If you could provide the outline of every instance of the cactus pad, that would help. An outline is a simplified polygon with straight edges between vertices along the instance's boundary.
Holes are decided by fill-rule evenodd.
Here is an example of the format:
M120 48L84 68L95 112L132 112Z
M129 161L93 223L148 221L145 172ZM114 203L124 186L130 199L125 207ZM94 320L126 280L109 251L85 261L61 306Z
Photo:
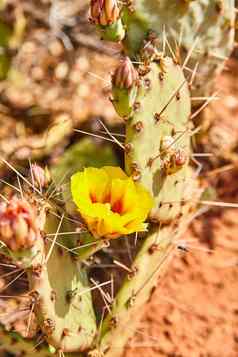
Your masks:
M48 343L56 348L65 352L80 351L87 349L94 339L96 327L90 293L85 272L73 258L66 249L61 247L65 244L61 235L53 249L50 253L52 242L40 240L37 242L38 248L41 253L34 259L31 271L28 273L30 285L30 289L36 294L36 314L38 322L46 337ZM60 221L53 216L48 215L44 229L45 234L56 232Z
M190 171L187 164L190 153L190 132L188 122L190 114L190 99L188 87L183 75L181 68L169 58L164 58L158 63L151 63L149 73L140 78L142 83L136 100L138 108L127 122L126 129L126 166L128 174L132 175L135 180L140 180L142 184L149 189L155 199L156 203L151 215L154 220L164 223L171 221L181 213L181 209L184 191L190 179ZM173 156L182 149L187 158L183 165L179 167L174 166ZM170 165L175 167L173 172L167 171ZM164 65L166 62L166 71Z
M143 44L143 41L147 35L149 30L155 31L159 36L159 48L163 47L164 38L163 33L165 33L168 41L176 55L176 49L175 42L179 46L181 59L184 60L192 47L195 45L194 49L191 54L191 58L187 65L193 69L196 63L199 63L199 72L195 79L194 88L196 95L204 95L204 87L207 86L209 81L213 79L215 73L223 67L224 59L230 55L234 44L234 31L235 9L234 0L198 0L194 1L170 0L135 0L130 8L125 7L123 19L127 30L127 36L125 42L127 49L131 56L135 56ZM171 53L169 49L167 53Z

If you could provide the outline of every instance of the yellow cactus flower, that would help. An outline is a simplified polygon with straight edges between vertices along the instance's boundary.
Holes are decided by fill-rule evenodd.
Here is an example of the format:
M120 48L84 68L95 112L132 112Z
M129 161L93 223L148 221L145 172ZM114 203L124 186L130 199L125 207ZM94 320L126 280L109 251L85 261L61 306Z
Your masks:
M89 230L96 239L102 237L110 239L129 234L136 232L145 231L147 226L144 222L153 206L153 199L149 192L140 184L135 182L129 177L118 167L113 167L107 166L100 168L85 168L84 171L74 174L71 178L71 190L74 201L82 217L87 224Z

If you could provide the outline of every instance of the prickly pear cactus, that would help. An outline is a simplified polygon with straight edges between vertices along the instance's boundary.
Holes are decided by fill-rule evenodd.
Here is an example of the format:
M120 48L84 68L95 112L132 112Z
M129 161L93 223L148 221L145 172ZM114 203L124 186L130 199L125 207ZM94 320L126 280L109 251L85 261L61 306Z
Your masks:
M10 195L0 206L0 238L3 246L1 252L26 271L38 328L49 348L43 348L39 355L48 357L48 352L61 356L62 354L95 357L120 357L127 341L134 333L145 303L150 300L158 280L162 275L177 245L177 241L194 214L194 208L199 198L200 191L190 163L193 128L191 124L191 101L189 87L183 71L191 72L196 96L202 88L205 95L208 91L203 87L222 66L224 58L230 53L233 41L234 1L197 0L191 1L141 0L120 4L115 0L91 0L91 22L95 24L104 39L112 41L122 41L127 56L122 60L112 76L112 105L125 122L126 134L124 145L116 140L125 153L125 172L118 166L110 152L101 150L87 141L82 142L83 147L73 146L63 157L61 163L53 172L53 176L65 176L67 182L62 185L54 183L47 174L36 166L32 168L33 190L24 189L24 197ZM99 285L90 286L85 267L98 260L95 252L108 253L104 248L109 246L113 260L118 245L111 243L135 233L141 240L135 253L135 258L115 296L107 305L108 314L95 317L97 310L93 303L91 289L97 289L108 298ZM32 341L18 341L17 347L30 356ZM5 342L9 339L3 328L0 335ZM193 72L193 68L199 62L201 71Z
M193 95L198 96L204 96L210 89L211 83L214 77L223 67L225 59L231 54L234 45L235 17L235 5L234 0L198 0L194 1L174 0L137 0L133 1L128 1L128 5L124 6L122 12L122 20L126 29L125 45L128 52L135 59L149 31L154 31L159 37L157 44L159 50L166 49L166 53L173 56L179 61L184 62L188 55L189 61L186 60L186 66L192 71L198 63L198 69L193 86Z

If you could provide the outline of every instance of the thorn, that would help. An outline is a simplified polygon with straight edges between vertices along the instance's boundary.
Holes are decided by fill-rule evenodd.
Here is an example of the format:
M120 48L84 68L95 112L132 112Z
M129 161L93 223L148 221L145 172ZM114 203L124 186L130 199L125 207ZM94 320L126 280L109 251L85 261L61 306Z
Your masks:
M45 262L43 263L47 264L50 257L53 251L54 246L56 242L58 235L59 232L64 218L64 212L61 217L60 221L58 225L57 230L55 234L54 239L53 238L52 243L45 259Z
M0 288L0 292L2 292L8 288L9 287L22 276L25 272L26 271L22 271L21 273L8 284L6 285L1 289Z
M214 207L231 208L238 208L238 203L229 203L225 202L213 201L199 200L198 202L204 205L212 206Z
M130 273L132 273L132 270L122 263L116 260L113 260L113 263L118 266L122 268L126 271Z
M98 283L92 278L90 280L94 285L94 286L98 288L103 300L105 304L109 314L111 315L112 314L109 304L112 304L113 300L112 302L110 295L105 293Z
M111 82L108 80L106 80L102 77L96 74L91 72L87 72L88 74L95 78L99 79L104 82L109 86L111 86Z
M197 62L194 67L191 77L189 84L189 87L191 87L194 81L197 74L199 63L200 62Z
M168 101L159 113L157 113L159 117L160 116L161 116L165 110L166 110L168 106L172 101L177 94L177 92L181 90L183 86L187 83L186 78L178 87L171 96Z
M41 192L30 183L32 182L30 182L17 170L8 162L5 159L1 158L0 159L5 165L6 165L22 179L25 183L32 188L33 188L34 192L37 192L41 197Z
M101 139L115 143L115 140L108 138L107 137L95 134L85 131L78 129L74 129L75 132L77 132L87 135L97 138Z
M190 59L195 48L196 47L199 40L199 37L197 37L194 42L192 46L188 52L188 53L186 57L182 66L182 70L184 70L184 68L187 64Z
M19 193L21 193L20 190L21 189L19 189L13 185L12 185L6 181L2 179L0 179L0 183L1 182L6 185L15 190Z
M27 325L26 333L26 337L29 337L29 335L32 319L33 313L35 305L35 303L32 303L32 304L28 320Z
M83 289L81 292L77 293L77 296L80 296L91 291L99 288L100 287L105 286L111 284L111 280L100 284L96 286L94 286L90 288Z
M195 117L196 117L207 107L210 102L214 100L214 98L216 98L218 93L220 92L218 91L216 91L212 96L208 98L204 104L196 111L194 111L196 112L192 114L190 118L191 118L192 121Z
M107 133L116 144L118 144L118 146L124 150L124 148L123 144L122 144L111 134L109 130L103 122L99 119L98 120L99 122Z

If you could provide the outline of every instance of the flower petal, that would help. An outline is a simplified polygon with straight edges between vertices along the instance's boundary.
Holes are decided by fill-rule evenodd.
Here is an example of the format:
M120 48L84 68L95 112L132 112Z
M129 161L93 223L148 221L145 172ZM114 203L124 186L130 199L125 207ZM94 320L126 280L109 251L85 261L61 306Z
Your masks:
M136 183L129 177L118 167L112 167L108 166L100 169L92 168L87 168L82 172L77 173L71 177L71 188L73 199L77 206L82 217L85 221L91 233L97 238L101 237L110 238L114 238L135 232L145 231L147 226L144 222L153 205L153 199L149 192L140 184Z
M116 179L128 179L128 177L120 167L104 166L103 169L107 174L108 176L111 180Z

